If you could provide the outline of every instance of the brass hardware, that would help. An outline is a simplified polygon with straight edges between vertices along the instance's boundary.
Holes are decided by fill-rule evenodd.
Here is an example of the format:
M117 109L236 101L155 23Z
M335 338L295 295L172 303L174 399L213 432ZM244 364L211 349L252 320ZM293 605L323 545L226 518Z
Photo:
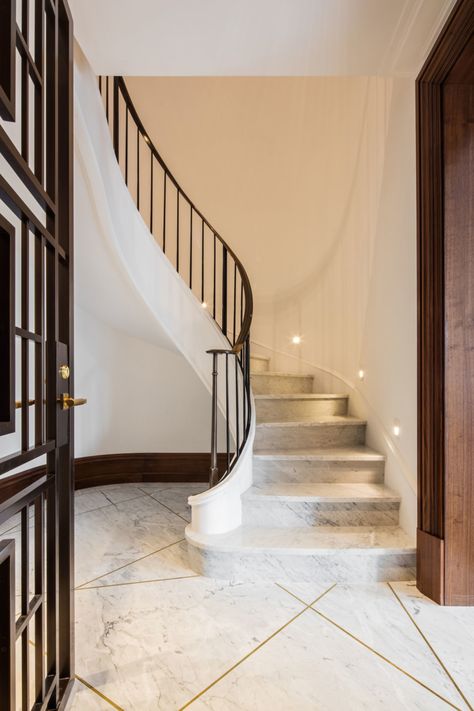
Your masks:
M22 402L21 400L17 400L16 402L15 400L15 408L17 409L21 409L22 407ZM35 400L34 399L30 399L28 402L28 406L31 406L35 404Z
M69 393L62 393L57 399L57 401L61 406L63 410L67 410L72 407L79 406L83 405L87 403L87 398L74 398L69 395ZM15 409L22 409L22 401L18 399L15 403ZM28 406L32 406L36 404L35 398L28 401ZM43 402L46 403L46 401Z
M59 367L59 374L62 379L67 380L69 379L70 375L70 369L68 365L64 364Z
M73 407L79 406L83 405L87 403L87 398L75 398L69 395L69 393L64 393L58 398L58 402L60 403L63 410L67 410Z

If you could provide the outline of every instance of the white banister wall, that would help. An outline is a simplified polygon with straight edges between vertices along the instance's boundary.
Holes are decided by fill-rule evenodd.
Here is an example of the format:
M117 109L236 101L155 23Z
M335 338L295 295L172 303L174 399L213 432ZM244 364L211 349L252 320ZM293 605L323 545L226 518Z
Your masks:
M82 454L101 447L112 448L113 430L123 432L110 408L126 399L119 392L124 389L135 401L131 410L138 418L131 417L129 427L146 426L148 430L147 440L161 444L167 432L170 437L168 450L180 451L173 444L180 433L187 444L181 450L210 450L210 401L212 358L206 351L211 348L227 348L228 343L210 315L192 293L150 234L127 188L116 160L95 76L77 45L75 59L76 269L76 293L78 307L77 382L97 407L97 426L104 428L102 445L97 445L95 427L89 422L78 425L78 444ZM251 484L251 460L243 458L229 478L213 490L193 498L193 528L201 532L221 532L238 526L241 518L240 494ZM101 353L107 352L110 358L120 348L112 368L116 376L100 380ZM152 389L163 407L155 409L149 404L142 410L147 377L154 380ZM129 451L144 449L143 434L130 434ZM224 389L224 372L221 368L219 379L219 403L222 408ZM234 408L230 409L231 432L235 430ZM220 418L220 440L223 445L224 429ZM179 422L180 414L187 408L184 422ZM124 387L123 378L131 379Z

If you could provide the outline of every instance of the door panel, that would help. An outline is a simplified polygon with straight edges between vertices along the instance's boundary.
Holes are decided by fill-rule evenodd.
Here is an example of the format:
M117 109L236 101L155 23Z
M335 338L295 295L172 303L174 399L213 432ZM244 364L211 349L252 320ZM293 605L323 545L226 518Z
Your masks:
M7 500L0 501L0 710L59 709L66 704L73 676L73 471L73 409L65 409L60 401L63 393L73 394L73 355L72 114L72 20L65 0L1 0L0 7L0 216L0 478L14 477L26 468L44 466L45 475ZM70 367L66 378L58 370L63 363ZM3 20L8 17L8 29Z

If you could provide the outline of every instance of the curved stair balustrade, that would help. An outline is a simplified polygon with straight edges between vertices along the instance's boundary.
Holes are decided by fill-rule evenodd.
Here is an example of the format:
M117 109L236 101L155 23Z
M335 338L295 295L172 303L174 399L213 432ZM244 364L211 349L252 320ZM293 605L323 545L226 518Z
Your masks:
M99 88L112 137L115 154L126 184L138 210L152 235L180 276L213 319L230 344L228 349L211 349L207 351L212 357L212 413L210 487L220 483L232 470L242 454L251 429L252 413L250 382L250 332L253 308L252 290L248 276L241 262L229 246L188 196L171 172L155 146L141 121L122 77L99 77ZM219 471L217 456L218 444L218 407L225 419L225 471Z

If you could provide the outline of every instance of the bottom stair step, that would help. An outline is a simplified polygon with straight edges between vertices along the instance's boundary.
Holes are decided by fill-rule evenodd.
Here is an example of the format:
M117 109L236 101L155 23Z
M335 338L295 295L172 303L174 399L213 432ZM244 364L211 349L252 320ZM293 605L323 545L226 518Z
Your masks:
M415 543L399 526L375 527L352 526L346 527L262 528L244 525L233 531L220 535L197 535L188 527L186 532L190 562L193 569L202 575L229 580L244 581L318 581L331 583L340 582L368 582L410 580L415 577Z

